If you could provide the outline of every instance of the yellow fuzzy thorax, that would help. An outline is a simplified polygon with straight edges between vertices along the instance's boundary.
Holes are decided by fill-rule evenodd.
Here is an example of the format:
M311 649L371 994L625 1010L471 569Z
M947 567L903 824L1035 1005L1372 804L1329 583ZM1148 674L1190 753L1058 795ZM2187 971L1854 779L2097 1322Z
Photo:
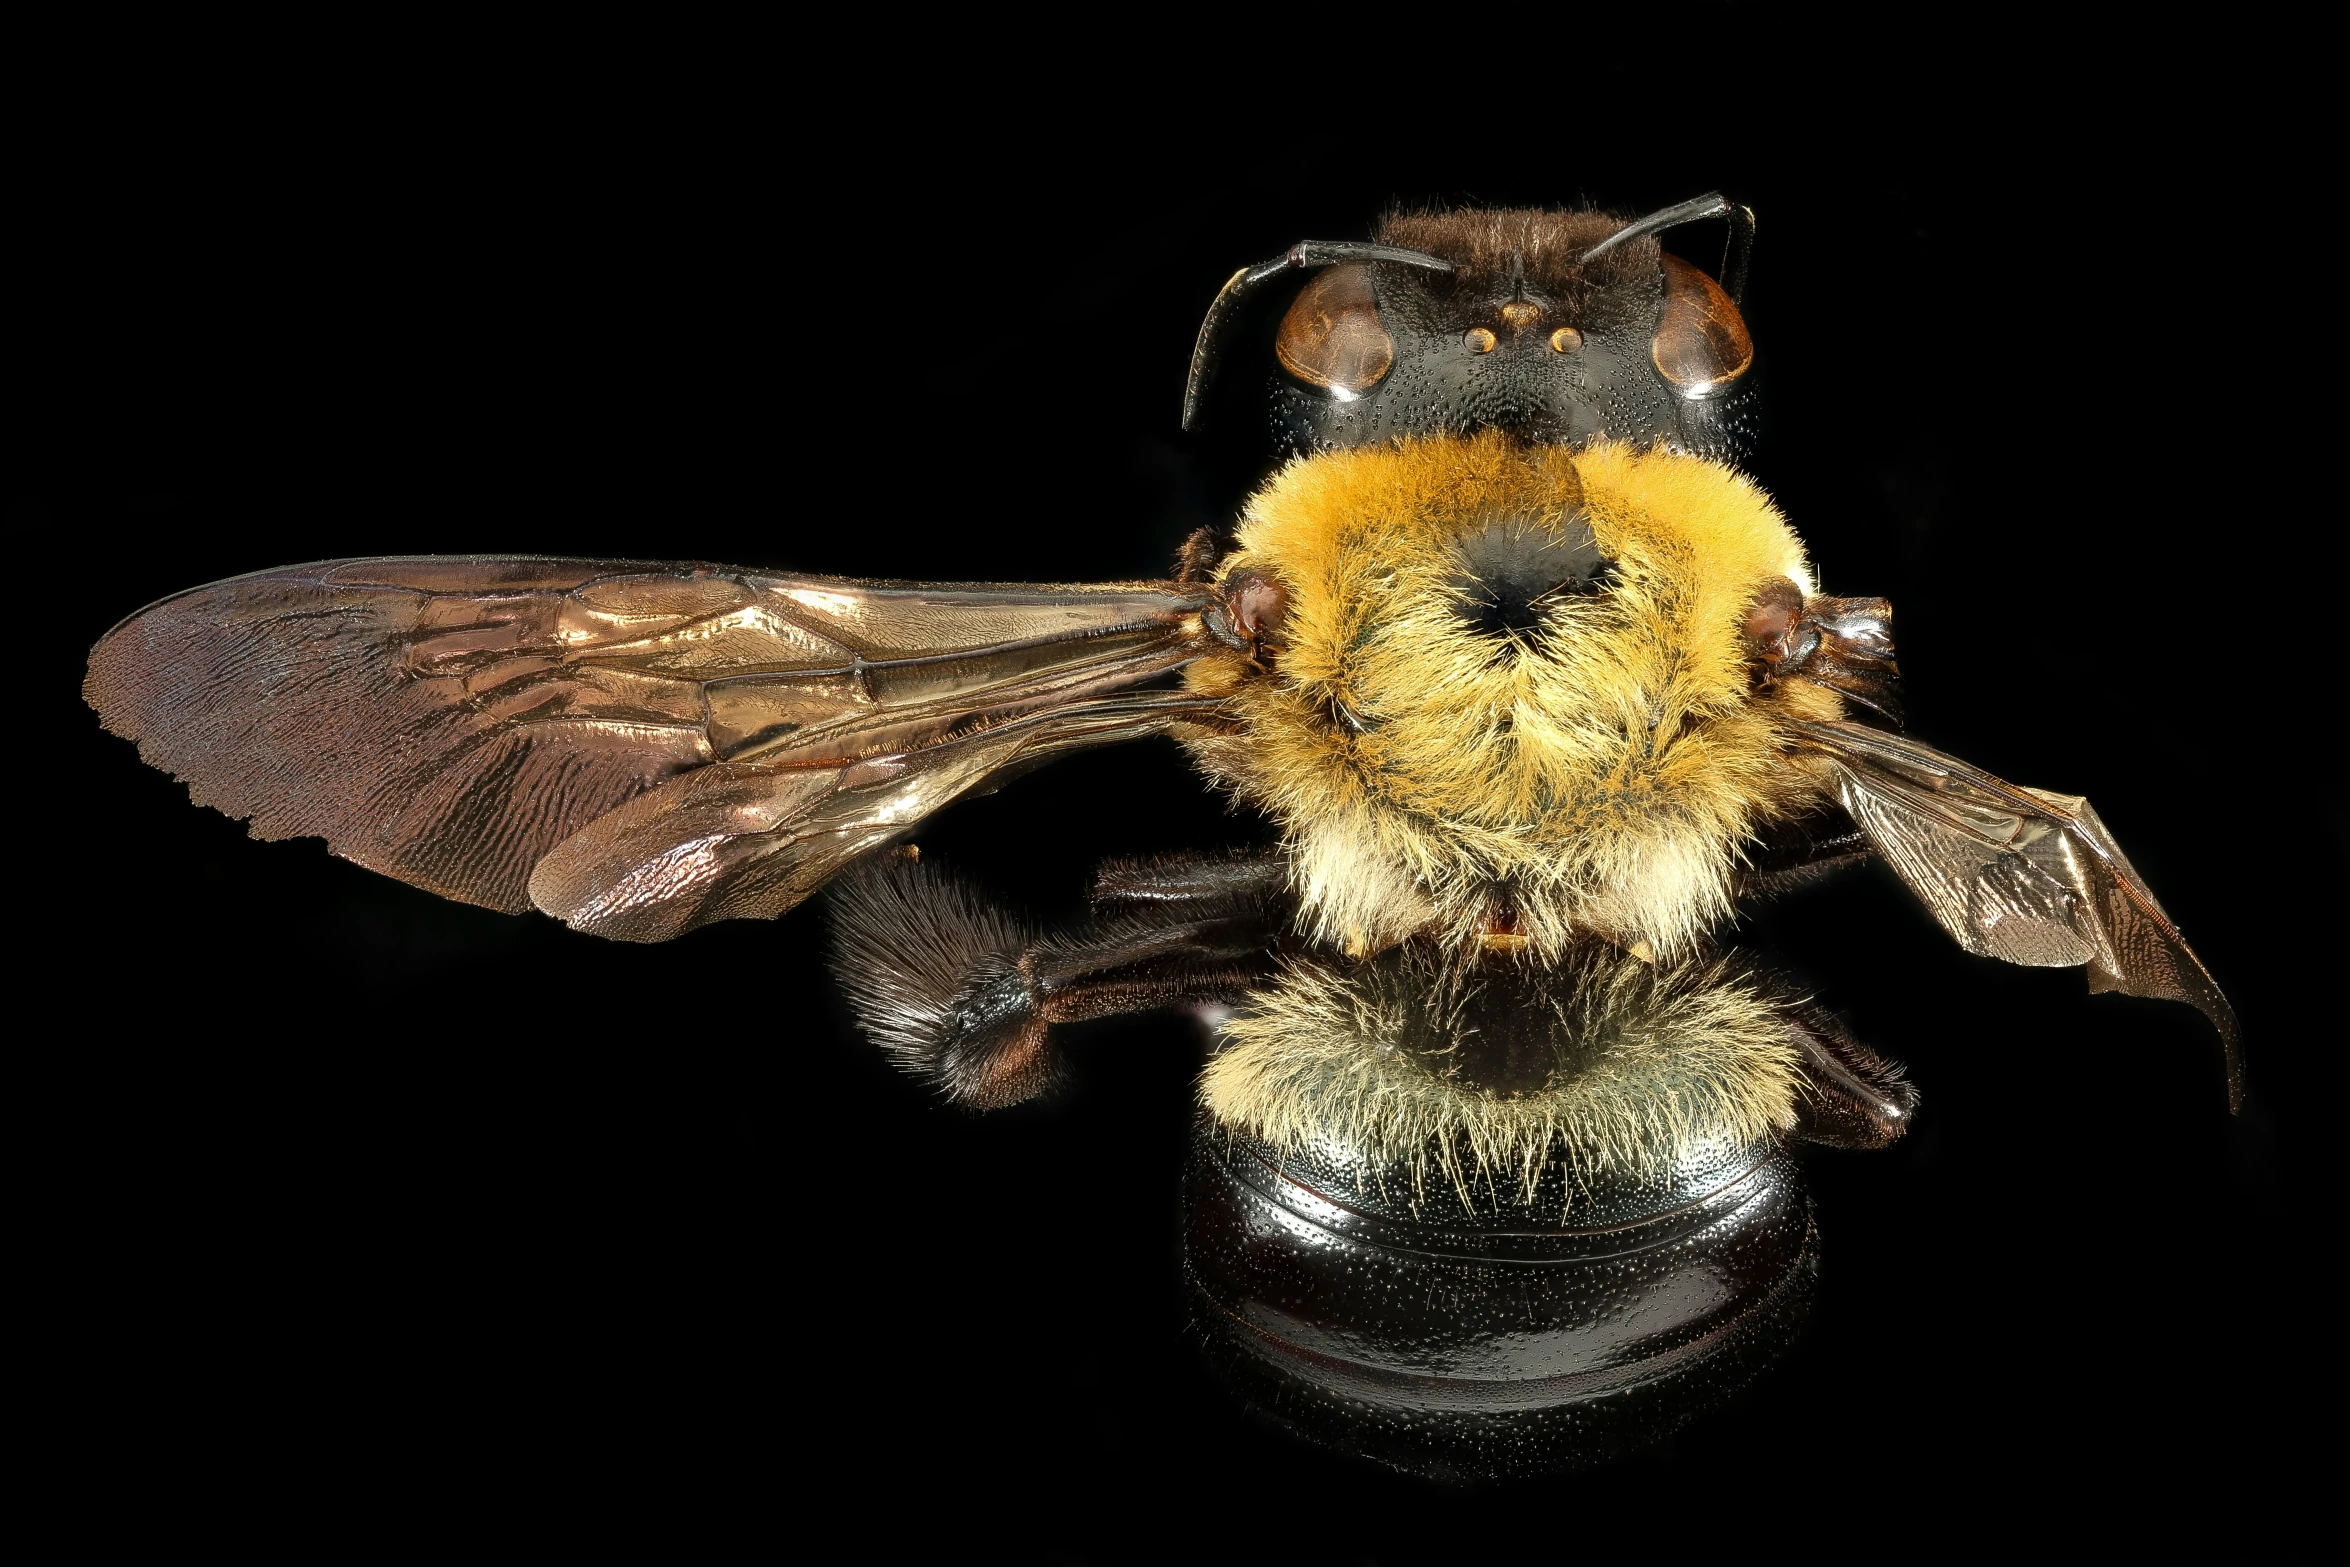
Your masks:
M1237 733L1191 742L1209 772L1283 824L1312 934L1357 953L1422 933L1464 950L1500 931L1548 960L1585 932L1675 957L1725 914L1735 854L1758 825L1809 804L1817 787L1784 760L1782 719L1839 717L1834 694L1792 682L1755 695L1740 627L1757 591L1778 577L1815 589L1800 543L1761 490L1732 470L1700 459L1609 444L1578 451L1516 444L1490 433L1323 454L1290 463L1252 499L1218 578L1255 570L1286 590L1286 613L1264 667L1233 651L1198 661L1187 674L1193 690L1227 697L1242 719ZM1614 567L1607 589L1545 605L1538 625L1498 640L1462 616L1462 541L1499 520L1523 530L1582 528Z

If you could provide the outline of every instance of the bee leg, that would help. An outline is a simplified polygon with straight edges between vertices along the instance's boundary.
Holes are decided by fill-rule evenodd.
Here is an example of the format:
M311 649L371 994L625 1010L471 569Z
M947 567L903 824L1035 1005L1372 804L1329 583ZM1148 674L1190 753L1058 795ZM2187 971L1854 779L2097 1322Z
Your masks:
M956 1100L989 1109L1038 1096L1058 1083L1064 1064L1050 1025L1110 1017L1201 1001L1231 999L1271 972L1274 934L1258 920L1236 919L1169 920L1162 912L1032 941L1016 955L989 954L976 964L948 1004L928 1071Z
M1231 999L1272 973L1280 939L1276 925L1256 913L1212 914L1195 918L1169 910L1152 910L1093 924L1074 934L1040 941L1024 956L1042 1014L1052 1022L1070 1022L1201 1002Z
M1180 585L1189 586L1207 581L1210 569L1222 551L1222 543L1215 529L1204 527L1194 531L1179 549L1174 580Z
M1735 877L1732 895L1734 903L1773 898L1794 891L1866 862L1875 851L1867 836L1843 817L1822 815L1780 824L1767 834Z
M1836 1147L1881 1148L1903 1135L1918 1103L1917 1089L1905 1079L1898 1064L1885 1060L1851 1034L1834 1015L1810 1002L1793 1004L1782 1014L1789 1036L1802 1056L1806 1091L1798 1094L1796 1135L1808 1141Z
M1186 854L1147 859L1106 861L1098 870L1089 900L1097 914L1134 913L1154 907L1185 911L1187 917L1201 917L1214 912L1269 915L1295 906L1289 883L1287 861L1278 855L1259 851L1220 855Z
M1064 1067L1051 1025L1235 995L1271 969L1277 934L1273 924L1254 913L1151 907L1064 935L1038 938L977 892L925 865L903 859L887 861L835 885L833 966L861 1026L902 1068L936 1083L958 1102L989 1109L1036 1097L1055 1085Z

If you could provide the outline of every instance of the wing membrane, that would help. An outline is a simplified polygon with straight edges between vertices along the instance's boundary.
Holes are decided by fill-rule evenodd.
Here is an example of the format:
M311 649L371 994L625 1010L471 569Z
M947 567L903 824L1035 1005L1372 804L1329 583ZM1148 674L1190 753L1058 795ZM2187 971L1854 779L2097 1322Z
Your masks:
M1794 726L1834 767L1840 801L1882 855L1952 937L1969 952L2030 966L2087 966L2090 989L2186 1002L2204 1012L2218 1030L2225 1050L2231 1107L2241 1106L2240 1030L2230 1004L2084 799L2015 786L1905 737L1852 724L1799 722Z
M797 903L859 855L890 841L950 801L975 790L981 792L1061 751L1139 737L1200 717L1199 704L1176 693L1096 700L1052 709L914 750L837 766L780 760L722 763L687 773L590 824L541 861L529 884L536 905L579 928L617 939L658 942L715 919L775 916Z
M945 801L1054 753L1209 715L1166 696L1127 710L1102 699L1186 662L1199 648L1199 597L1159 583L1049 586L882 583L651 563L512 557L428 557L323 562L233 579L170 598L126 620L94 648L83 691L109 730L138 741L145 759L187 781L194 800L249 820L255 837L323 836L335 853L450 897L515 912L539 905L605 934L657 940L709 919L781 912L861 848L899 834Z

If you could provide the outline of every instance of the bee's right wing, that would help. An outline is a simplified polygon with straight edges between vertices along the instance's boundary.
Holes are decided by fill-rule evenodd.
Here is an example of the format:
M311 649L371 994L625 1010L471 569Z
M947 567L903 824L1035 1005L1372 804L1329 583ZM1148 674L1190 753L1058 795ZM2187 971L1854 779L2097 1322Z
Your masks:
M864 582L673 565L518 557L417 557L326 562L236 578L166 599L120 624L93 649L84 693L110 730L138 741L145 759L188 781L194 800L249 819L256 837L322 836L336 854L447 896L514 912L535 906L596 934L649 942L715 919L780 914L861 852L905 833L939 806L1063 752L1216 718L1212 703L1130 689L1191 659L1201 647L1200 597L1171 585L975 586Z
M2240 1029L2230 1004L2084 799L2016 786L1902 735L1851 723L1795 722L1806 746L1832 764L1839 801L1886 861L1958 943L1969 952L2027 966L2087 966L2090 989L2186 1002L2209 1017L2224 1044L2231 1107L2241 1107Z

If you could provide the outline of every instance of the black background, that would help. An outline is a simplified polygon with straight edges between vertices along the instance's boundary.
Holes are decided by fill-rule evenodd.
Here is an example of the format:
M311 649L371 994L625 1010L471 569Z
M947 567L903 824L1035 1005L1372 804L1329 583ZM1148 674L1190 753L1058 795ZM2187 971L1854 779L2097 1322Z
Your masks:
M851 1515L876 1543L935 1526L1078 1558L1295 1543L1341 1559L1398 1560L1534 1531L1849 1548L2050 1516L2103 1530L2291 1511L2332 1374L2309 1215L2332 1132L2320 1069L2340 1030L2304 1017L2340 923L2305 890L2344 868L2290 625L2340 582L2290 470L2329 438L2297 356L2317 221L2292 215L2293 130L2276 119L2206 116L2096 42L1925 33L1831 65L1727 9L1661 34L1502 68L1499 40L1397 40L1374 78L1283 39L1225 41L1246 75L1169 92L1098 73L924 68L796 40L564 52L512 42L392 73L328 49L301 70L110 91L62 105L36 138L25 450L10 496L53 636L20 665L20 767L51 937L23 972L27 1243L48 1313L35 1360L68 1394L47 1418L49 1451L114 1499L92 1526L197 1517L373 1533L485 1508L528 1529L749 1519L780 1545ZM1915 733L2015 781L2087 794L2236 1001L2249 1039L2250 1102L2227 1118L2215 1044L2195 1013L1961 955L1884 873L1861 873L1770 910L1751 930L1924 1087L1917 1130L1892 1151L1810 1158L1826 1257L1824 1302L1798 1351L1742 1402L1653 1451L1542 1487L1449 1493L1309 1450L1249 1420L1204 1376L1177 1291L1176 1186L1200 1045L1182 1019L1086 1026L1060 1100L983 1118L942 1107L853 1036L822 969L820 908L637 949L451 904L199 810L75 702L78 650L144 601L237 572L340 554L509 551L689 558L861 575L1080 580L1154 575L1261 472L1258 340L1242 347L1214 433L1175 429L1191 333L1224 275L1301 237L1356 237L1390 201L1658 206L1719 185L1761 215L1748 316L1763 353L1772 433L1752 465L1808 540L1829 590L1893 599ZM1075 759L925 828L923 850L1048 916L1074 909L1095 858L1261 839L1156 742ZM2259 88L2259 39L2194 44L2203 74Z

